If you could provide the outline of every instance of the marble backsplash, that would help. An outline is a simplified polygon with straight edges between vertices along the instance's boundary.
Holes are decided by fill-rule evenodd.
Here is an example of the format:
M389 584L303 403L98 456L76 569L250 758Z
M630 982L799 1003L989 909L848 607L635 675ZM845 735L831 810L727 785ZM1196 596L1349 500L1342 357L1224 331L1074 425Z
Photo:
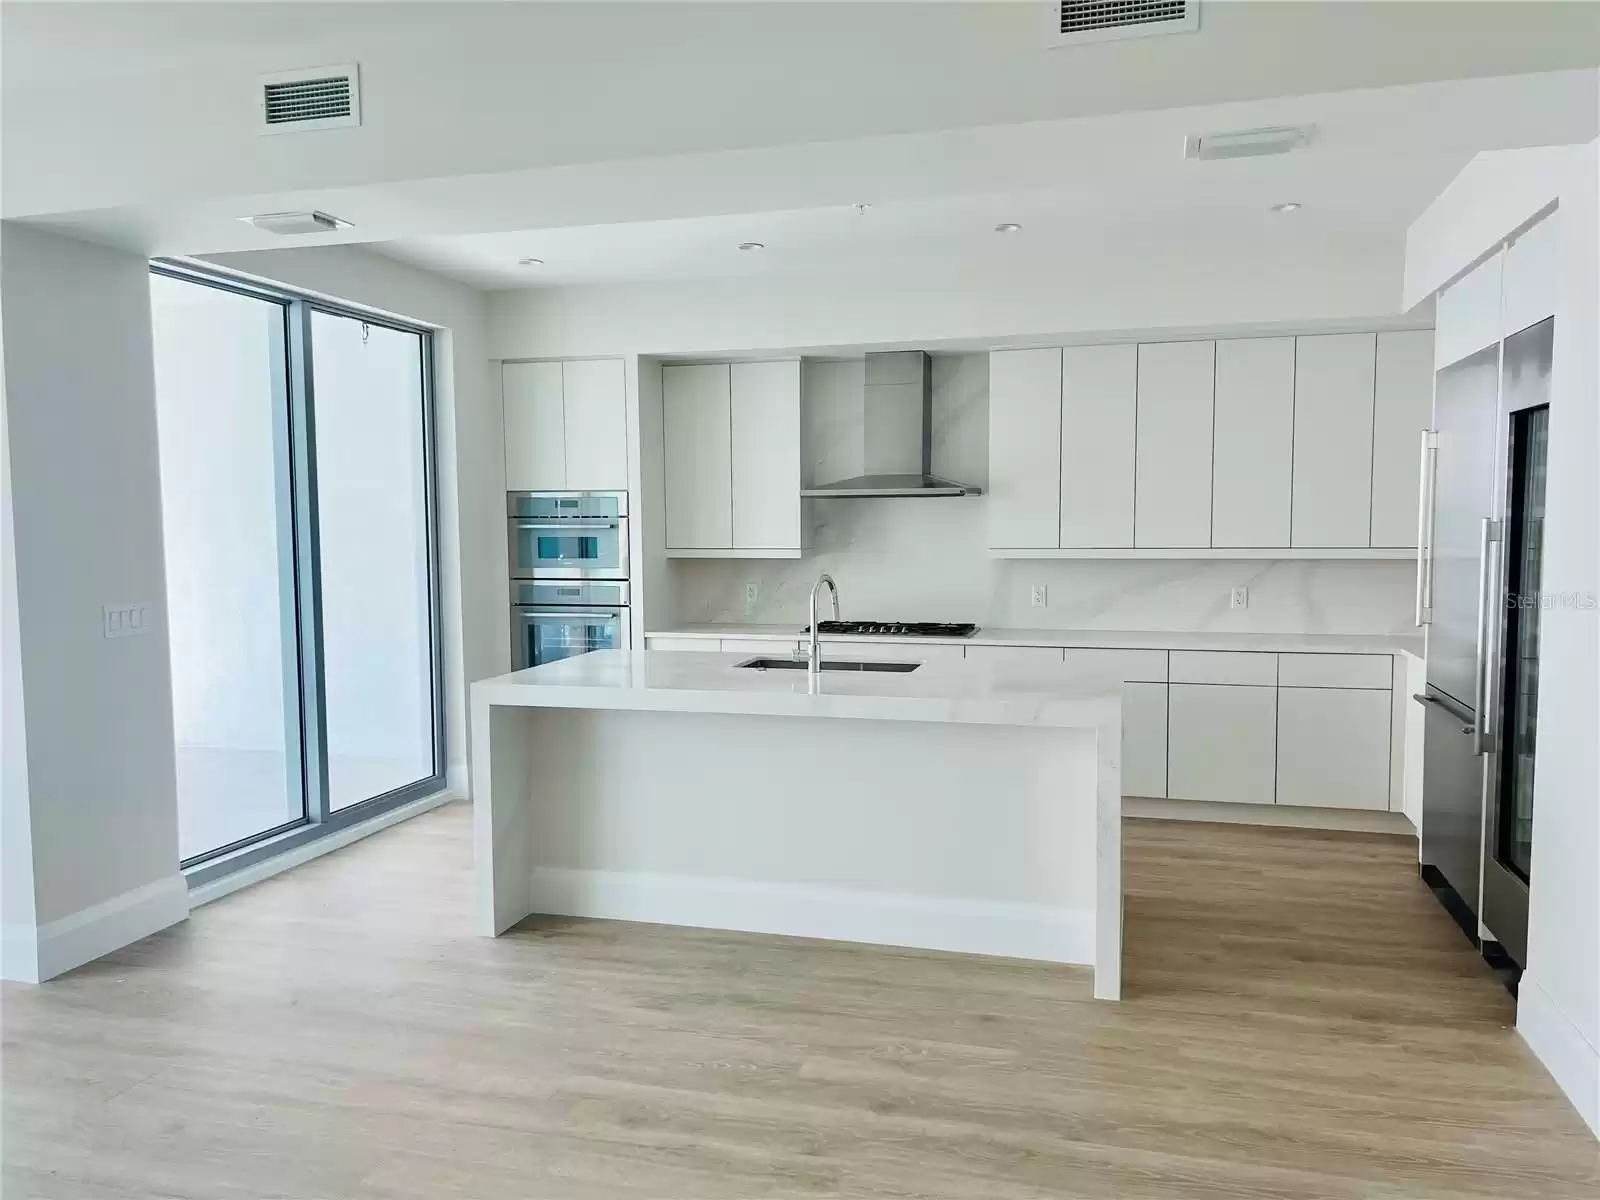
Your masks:
M945 499L819 499L812 501L813 549L801 560L673 560L672 569L678 622L804 623L810 586L821 571L833 574L840 588L843 616L856 619L972 621L987 627L1249 632L1410 633L1414 567L1405 561L1148 560L1015 560L991 558L987 551L985 497ZM987 355L934 358L934 471L968 484L987 485ZM861 363L807 361L802 379L807 476L821 482L860 472ZM1230 589L1242 585L1250 589L1247 609L1230 609ZM1047 590L1046 607L1031 606L1031 589L1042 584ZM746 605L746 584L757 585L757 601Z

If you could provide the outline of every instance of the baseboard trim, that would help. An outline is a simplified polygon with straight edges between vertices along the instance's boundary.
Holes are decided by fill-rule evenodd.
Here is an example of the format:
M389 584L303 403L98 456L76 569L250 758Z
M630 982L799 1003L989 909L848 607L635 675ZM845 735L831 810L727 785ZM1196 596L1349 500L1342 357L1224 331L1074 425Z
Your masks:
M4 932L4 978L27 983L41 983L95 960L186 919L191 909L184 876L176 873L34 929L8 927Z
M1519 988L1516 1029L1594 1134L1600 1140L1600 1054L1532 976L1524 974Z
M1122 814L1126 817L1220 823L1394 834L1416 837L1417 831L1408 818L1399 812L1270 805L1238 804L1204 801L1126 796L1122 798Z
M460 798L452 787L414 800L358 824L347 827L325 837L309 842L190 888L188 894L190 906L197 908L349 845L401 822Z
M534 869L530 886L533 913L605 919L782 935L1086 965L1094 962L1094 919L1091 911L1012 903L941 899L916 895L731 879L543 867Z

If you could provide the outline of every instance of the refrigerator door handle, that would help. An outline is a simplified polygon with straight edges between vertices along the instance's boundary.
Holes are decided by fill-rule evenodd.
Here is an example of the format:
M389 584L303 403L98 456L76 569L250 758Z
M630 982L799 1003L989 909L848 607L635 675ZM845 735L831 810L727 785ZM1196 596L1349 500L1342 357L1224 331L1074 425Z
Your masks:
M1489 659L1492 652L1490 622L1494 616L1489 597L1490 582L1496 575L1490 568L1491 556L1500 538L1499 523L1491 517L1484 517L1481 522L1478 591L1478 619L1474 690L1474 752L1481 757L1489 752L1489 716L1487 712L1490 686Z
M1433 558L1431 542L1436 498L1437 430L1423 429L1421 439L1418 514L1416 593L1414 626L1421 627L1431 623L1432 574Z

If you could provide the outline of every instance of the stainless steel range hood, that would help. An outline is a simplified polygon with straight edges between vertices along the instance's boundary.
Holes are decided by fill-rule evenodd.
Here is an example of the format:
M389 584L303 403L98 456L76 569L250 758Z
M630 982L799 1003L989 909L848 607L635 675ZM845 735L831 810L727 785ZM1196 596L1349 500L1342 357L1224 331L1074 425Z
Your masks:
M863 401L863 475L802 489L801 496L833 498L918 497L953 497L981 494L981 489L940 478L932 473L932 385L930 357L923 351L866 354Z

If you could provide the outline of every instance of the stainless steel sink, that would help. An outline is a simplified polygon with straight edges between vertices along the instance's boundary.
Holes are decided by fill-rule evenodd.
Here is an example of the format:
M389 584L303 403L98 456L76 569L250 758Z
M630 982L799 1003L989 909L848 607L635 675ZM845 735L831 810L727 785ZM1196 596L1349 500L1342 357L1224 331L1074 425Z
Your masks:
M859 672L906 673L916 670L921 664L917 662L897 661L886 662L860 661L824 661L819 665L823 672ZM736 664L737 668L761 670L807 670L806 659L758 657Z

